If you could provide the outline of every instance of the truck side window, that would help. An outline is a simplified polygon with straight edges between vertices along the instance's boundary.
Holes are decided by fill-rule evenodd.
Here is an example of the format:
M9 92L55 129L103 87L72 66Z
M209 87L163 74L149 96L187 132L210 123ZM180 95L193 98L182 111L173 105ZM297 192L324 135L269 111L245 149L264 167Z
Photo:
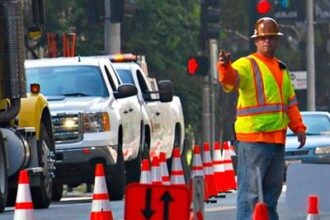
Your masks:
M137 71L137 75L139 86L140 86L143 97L143 98L147 100L151 98L150 91L141 72L138 69Z
M110 72L106 66L104 66L105 71L107 75L110 85L113 91L116 91L117 89L117 88L114 81L113 82L113 78Z

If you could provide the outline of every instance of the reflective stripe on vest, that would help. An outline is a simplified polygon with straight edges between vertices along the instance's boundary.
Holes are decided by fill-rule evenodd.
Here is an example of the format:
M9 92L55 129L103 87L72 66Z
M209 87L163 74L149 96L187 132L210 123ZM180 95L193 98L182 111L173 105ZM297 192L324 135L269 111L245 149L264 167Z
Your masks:
M288 111L288 107L286 105L278 104L269 104L271 105L256 106L245 108L241 109L243 108L237 110L237 116L242 116L259 114L263 113L276 112L286 112Z
M248 59L251 61L255 78L256 88L257 95L256 93L258 105L262 105L265 104L265 100L263 84L262 77L259 67L255 60L251 58Z

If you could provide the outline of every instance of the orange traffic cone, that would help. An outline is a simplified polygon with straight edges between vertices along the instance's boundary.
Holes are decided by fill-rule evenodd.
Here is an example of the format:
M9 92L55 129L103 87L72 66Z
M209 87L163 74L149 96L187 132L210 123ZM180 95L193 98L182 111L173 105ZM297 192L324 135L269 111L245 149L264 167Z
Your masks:
M221 153L221 147L219 142L215 142L214 144L213 161L214 172L215 180L218 188L218 193L227 191L225 183L225 169Z
M237 187L236 180L232 162L231 155L232 154L229 148L228 142L224 142L223 145L223 155L225 171L225 179L226 189L228 190L235 189L236 191Z
M305 220L318 220L320 219L319 215L318 200L318 196L316 195L310 195L308 201L308 208L307 219Z
M159 156L160 167L161 175L162 184L165 185L170 185L170 181L169 174L166 162L166 156L165 152L161 152Z
M90 216L90 220L113 220L112 212L110 208L109 196L106 184L103 164L97 164L95 169L95 173L94 190L93 195L92 208Z
M31 198L30 186L28 172L27 170L21 170L19 174L18 190L17 193L15 208L14 216L14 220L34 220L35 218L33 208L33 204Z
M172 185L182 185L186 186L184 174L181 161L180 153L180 149L178 148L174 148L173 152L172 161L172 165L170 181Z
M151 173L152 184L157 185L162 185L160 169L159 159L158 156L153 156L152 162Z
M210 147L208 143L204 143L203 148L204 146L203 162L203 166L205 178L205 186L209 189L207 189L210 196L216 196L217 194L217 188L214 176L213 165L210 153Z
M195 176L202 176L204 179L205 180L204 176L203 163L201 157L201 152L200 147L199 145L195 145L193 151L193 156L191 172L190 187L191 194L192 194L193 186L193 180ZM209 197L208 188L204 182L204 201L207 201Z
M147 159L143 159L141 169L140 183L143 184L151 184L151 178L150 169L149 160Z
M268 208L267 207L265 203L259 202L258 202L255 207L253 215L253 220L269 220Z

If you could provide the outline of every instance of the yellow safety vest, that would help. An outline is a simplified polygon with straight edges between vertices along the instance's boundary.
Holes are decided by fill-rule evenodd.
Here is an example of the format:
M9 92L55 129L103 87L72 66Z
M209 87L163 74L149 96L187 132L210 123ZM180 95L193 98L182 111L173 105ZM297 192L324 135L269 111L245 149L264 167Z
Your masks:
M282 88L280 89L275 77L264 63L256 57L251 55L251 56L241 58L233 63L233 68L238 72L238 88L239 94L237 106L237 116L235 124L235 129L236 133L253 133L277 131L286 129L289 122L289 119L287 113L288 107L297 103L295 93L290 79L290 75L284 64L282 65L283 79Z

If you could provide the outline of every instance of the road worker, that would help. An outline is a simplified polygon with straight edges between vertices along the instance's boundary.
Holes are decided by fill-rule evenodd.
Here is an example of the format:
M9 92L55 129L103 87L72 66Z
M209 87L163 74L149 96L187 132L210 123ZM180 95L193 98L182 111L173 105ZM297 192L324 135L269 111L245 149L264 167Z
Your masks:
M293 86L290 80L290 75L286 65L274 56L279 41L279 37L283 35L279 30L279 25L274 19L267 17L263 17L256 22L254 33L251 37L255 44L256 48L256 52L232 62L229 51L220 50L217 66L219 76L219 80L225 92L238 91L238 99L235 126L235 130L237 141L237 149L238 163L237 172L238 184L237 207L237 220L251 220L254 208L259 199L258 188L257 170L260 170L262 185L263 198L268 208L268 213L271 220L278 220L277 204L282 188L285 166L284 149L287 126L296 134L300 143L299 149L304 146L306 139L305 131L306 127L303 123Z

